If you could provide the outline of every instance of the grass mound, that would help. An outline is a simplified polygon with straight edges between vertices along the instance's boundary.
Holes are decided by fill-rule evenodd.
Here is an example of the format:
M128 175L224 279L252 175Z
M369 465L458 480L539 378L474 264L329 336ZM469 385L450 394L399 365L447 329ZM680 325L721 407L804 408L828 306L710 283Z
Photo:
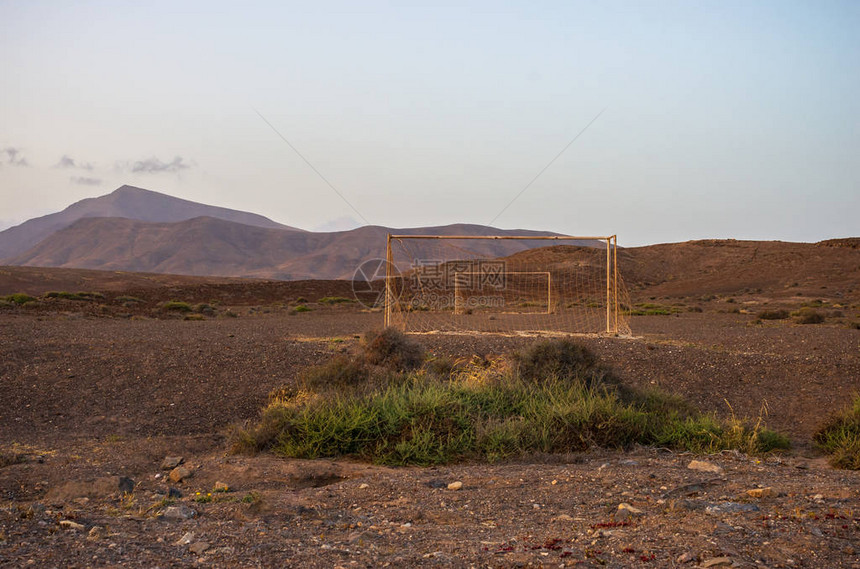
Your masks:
M712 416L700 414L679 398L657 391L639 391L624 387L601 368L595 357L583 347L565 340L538 343L509 359L479 360L440 375L429 362L418 369L416 351L407 338L388 331L372 335L362 354L350 358L340 357L303 373L296 386L275 390L258 423L235 431L232 440L234 452L270 451L287 457L306 458L349 456L387 465L426 465L468 460L492 461L537 453L564 453L598 447L624 449L636 444L663 446L705 454L733 447L752 454L788 447L787 439L757 425L750 427L737 420L722 422ZM407 353L412 371L391 371L401 365L403 354L393 359L379 356L392 353L378 344ZM379 366L386 361L392 368Z
M815 442L826 452L830 455L830 464L836 468L860 470L860 393L853 398L850 405L841 412L829 418L814 436Z

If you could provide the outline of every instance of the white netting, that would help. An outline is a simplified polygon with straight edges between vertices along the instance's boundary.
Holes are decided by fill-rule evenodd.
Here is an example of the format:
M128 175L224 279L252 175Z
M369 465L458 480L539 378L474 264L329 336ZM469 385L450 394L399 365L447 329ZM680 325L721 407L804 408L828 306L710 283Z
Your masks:
M628 318L622 307L629 306L629 297L615 266L614 241L576 238L543 239L479 238L392 236L390 243L390 263L386 309L387 324L409 332L471 332L564 334L579 333L608 333L629 334Z

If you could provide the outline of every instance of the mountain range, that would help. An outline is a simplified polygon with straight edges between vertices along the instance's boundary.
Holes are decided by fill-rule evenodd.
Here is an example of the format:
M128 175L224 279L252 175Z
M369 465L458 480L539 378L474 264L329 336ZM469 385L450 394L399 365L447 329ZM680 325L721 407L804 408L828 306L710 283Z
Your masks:
M330 279L351 278L362 261L384 257L387 234L528 235L545 236L553 233L518 230L501 230L486 226L462 224L433 227L395 229L377 226L365 226L347 231L311 232L277 223L261 215L201 204L130 186L122 186L110 194L77 202L60 212L33 219L0 233L0 264L10 265L115 270L207 276L230 276L281 279ZM513 254L528 247L527 242L500 241L470 242L470 252L497 257ZM415 243L411 251L412 259L439 257L439 248L429 243ZM452 259L456 252L452 249L445 256Z

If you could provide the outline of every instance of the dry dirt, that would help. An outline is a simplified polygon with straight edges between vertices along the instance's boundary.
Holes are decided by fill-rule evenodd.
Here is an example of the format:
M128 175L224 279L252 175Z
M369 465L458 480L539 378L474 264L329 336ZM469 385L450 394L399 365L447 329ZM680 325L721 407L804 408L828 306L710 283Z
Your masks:
M291 381L297 371L348 348L361 332L381 325L381 315L342 305L293 315L262 288L239 302L243 284L231 283L222 299L239 317L188 321L172 318L153 319L156 303L169 297L204 303L215 289L152 289L141 308L96 310L83 303L0 310L0 565L47 567L129 566L136 567L210 566L379 567L643 566L860 567L860 473L831 470L811 444L811 435L826 415L841 406L860 385L860 332L845 324L860 317L851 305L822 325L798 325L787 320L756 323L753 313L767 300L754 296L696 303L704 311L633 318L634 338L582 338L625 381L678 393L707 411L757 418L765 407L767 425L790 435L796 448L790 454L757 459L733 453L701 458L649 448L624 453L604 451L502 464L390 469L347 461L298 461L227 454L226 434L229 426L255 417L271 389ZM454 357L503 353L530 341L521 337L431 335L418 337L431 350ZM182 456L193 477L170 483L161 467L165 456ZM339 284L318 283L289 293L310 300L342 294ZM694 458L722 468L721 473L689 469ZM623 502L640 511L625 515L616 510ZM216 481L228 484L229 492L213 492ZM449 491L447 484L460 481L463 488Z

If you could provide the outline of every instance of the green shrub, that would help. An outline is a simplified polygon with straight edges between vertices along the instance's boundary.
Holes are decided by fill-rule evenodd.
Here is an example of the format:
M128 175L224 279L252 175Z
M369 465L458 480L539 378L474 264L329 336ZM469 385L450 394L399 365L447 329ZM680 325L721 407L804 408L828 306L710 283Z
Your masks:
M357 302L353 299L351 299L344 297L334 296L330 297L329 296L318 299L318 302L322 304L331 305L343 303L350 303Z
M204 315L211 316L215 314L215 309L209 304L205 303L201 303L194 306L193 310L197 313Z
M825 321L824 315L811 308L805 307L796 313L796 322L799 324L817 324Z
M779 309L781 310L767 310L763 311L758 314L758 318L764 320L777 320L788 319L790 315L787 310Z
M121 295L114 298L114 302L126 305L127 306L138 303L142 303L146 301L137 297L125 295Z
M340 355L324 364L310 367L299 375L298 384L301 388L319 392L329 389L341 390L345 388L357 386L366 382L370 375L370 371L364 362Z
M424 351L422 346L406 337L403 333L393 328L387 328L381 331L371 331L364 334L364 353L366 361L370 364L386 367L393 370L400 371L414 370L423 363Z
M551 378L568 379L590 376L597 363L595 356L585 347L570 340L549 340L536 342L524 350L513 354L512 358L517 368L519 376L522 380L541 382Z
M293 308L289 311L289 314L295 314L312 311L312 309L307 306L303 304L299 304Z
M163 310L167 311L186 312L192 312L192 306L186 302L178 301L167 301L162 306Z
M35 297L28 295L24 293L15 293L4 297L4 300L19 305L19 306L27 303L36 301L37 299Z
M305 458L349 456L384 464L437 464L463 460L495 460L538 453L565 453L599 447L623 449L638 444L663 446L707 454L730 448L757 453L787 447L787 439L757 425L750 427L739 421L722 422L710 415L703 415L679 398L655 390L641 391L621 387L605 377L593 356L574 344L543 342L516 356L526 363L527 378L513 366L495 367L483 360L449 378L421 372L396 373L384 382L373 381L373 372L357 358L340 357L303 374L298 388L284 388L274 392L258 423L236 430L231 437L234 452L269 450L286 457ZM367 389L350 389L363 384Z
M815 434L814 439L818 446L830 455L830 462L833 467L847 469L860 470L860 394L854 396L848 407L828 418Z

